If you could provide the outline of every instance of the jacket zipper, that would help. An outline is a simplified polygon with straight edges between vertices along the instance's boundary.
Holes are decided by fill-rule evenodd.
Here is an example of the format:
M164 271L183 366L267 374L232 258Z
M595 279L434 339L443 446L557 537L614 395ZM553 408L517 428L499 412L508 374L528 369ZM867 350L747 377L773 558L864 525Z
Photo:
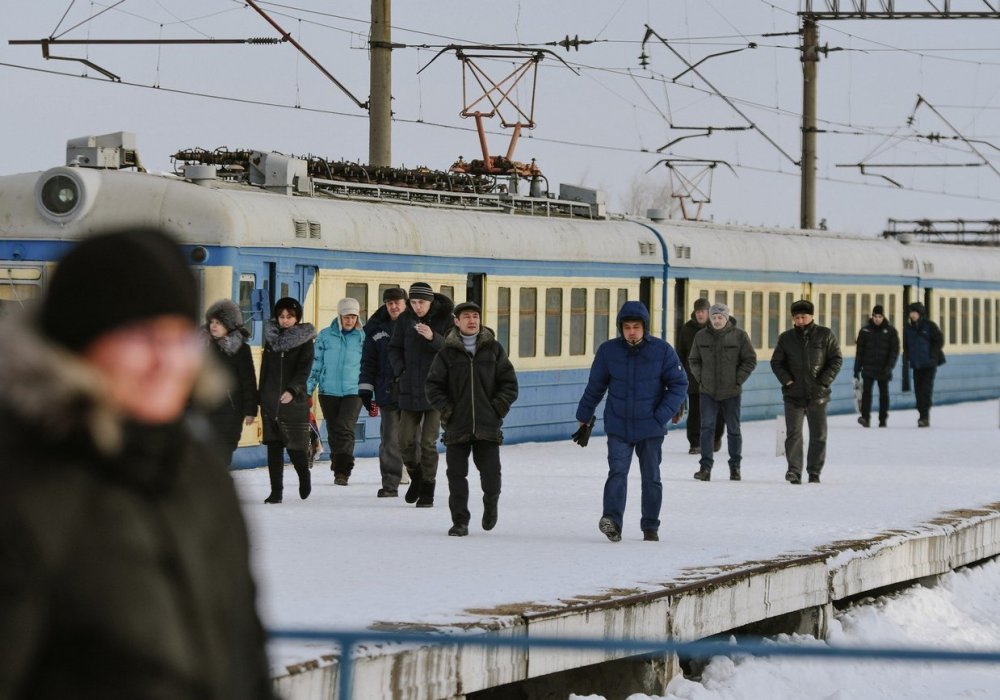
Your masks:
M473 437L475 437L476 426L475 407L475 392L474 369L474 357L470 356L469 366L470 368L470 394L472 406L472 429Z

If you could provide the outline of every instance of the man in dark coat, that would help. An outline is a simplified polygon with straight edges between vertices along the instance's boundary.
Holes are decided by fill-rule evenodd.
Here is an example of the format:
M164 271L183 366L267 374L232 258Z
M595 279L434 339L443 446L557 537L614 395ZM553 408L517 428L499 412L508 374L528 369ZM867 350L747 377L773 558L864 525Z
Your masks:
M633 452L638 456L641 475L641 526L645 541L657 541L662 494L660 471L662 445L669 420L680 408L687 390L687 376L671 344L649 334L649 312L640 301L626 301L616 317L619 336L600 344L592 365L588 382L575 414L583 430L588 425L605 393L609 395L604 410L604 427L607 434L609 473L604 487L603 512L598 529L613 542L620 541L626 500L628 475Z
M879 427L886 427L890 401L889 392L889 384L900 350L899 334L885 317L883 306L877 305L873 307L870 321L861 329L857 337L854 370L855 381L862 380L862 397L858 422L864 427L870 427L870 419L873 384L877 383L879 391Z
M909 305L909 321L904 330L904 352L908 365L913 371L913 385L919 417L917 427L930 427L929 415L932 404L933 389L937 366L944 364L943 344L945 340L939 327L927 318L926 309L922 303L915 302Z
M6 318L0 331L0 478L5 486L0 491L0 697L42 700L151 698L237 700L272 698L262 627L255 610L255 587L250 573L247 534L232 480L203 421L184 416L194 390L196 407L211 406L224 392L217 370L203 367L207 354L197 334L197 289L183 253L167 235L152 230L95 235L72 250L56 268L36 324L21 318Z
M696 334L708 325L710 302L704 298L699 298L694 303L690 318L681 328L677 341L676 350L687 374L688 380L688 415L686 431L689 444L689 454L700 454L701 416L699 397L700 393L699 383L692 373L689 358ZM726 420L720 414L715 423L714 450L719 452ZM681 419L683 412L683 407L675 417L675 422Z
M705 410L701 413L701 452L700 467L694 478L703 481L709 481L714 460L713 451L717 420L720 413L724 416L728 438L730 480L741 481L742 444L740 418L742 386L756 367L756 354L747 333L732 322L727 305L718 303L710 308L710 324L696 335L689 359L692 372L700 386L700 400Z
M438 463L437 442L440 426L440 415L428 402L425 391L425 383L432 361L443 344L444 336L453 326L452 301L444 295L433 292L429 284L417 281L409 289L409 307L398 319L389 346L389 353L401 414L400 418L399 441L403 463L411 479L411 483L404 497L405 501L422 508L433 507Z
M429 401L440 414L444 430L450 508L453 525L448 534L452 536L467 536L470 519L468 473L470 452L480 475L484 506L481 527L489 532L496 525L501 484L501 469L499 450L503 437L501 429L503 421L518 394L518 384L514 369L504 349L491 330L481 325L481 309L475 302L464 302L455 307L455 326L445 338L443 346L434 359L426 379L426 394Z
M788 467L785 477L790 484L801 484L803 467L803 418L808 421L810 435L806 465L809 483L820 483L820 474L825 463L827 435L827 406L831 393L830 388L841 368L843 360L838 342L831 329L814 324L814 306L809 300L798 300L791 305L793 327L780 335L771 360L771 369L781 384L784 403L786 430L785 450Z
M399 444L400 411L397 399L391 395L390 388L394 376L389 356L389 345L397 320L407 307L407 292L397 286L385 290L382 296L383 304L364 326L365 339L362 353L359 383L359 395L370 416L380 416L380 437L379 458L382 486L377 493L378 497L397 497L403 473L403 465Z

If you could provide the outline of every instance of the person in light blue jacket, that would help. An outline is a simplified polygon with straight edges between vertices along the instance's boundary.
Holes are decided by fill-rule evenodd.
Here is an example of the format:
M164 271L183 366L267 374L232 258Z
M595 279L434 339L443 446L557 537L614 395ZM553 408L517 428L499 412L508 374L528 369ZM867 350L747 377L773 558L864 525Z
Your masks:
M359 325L360 304L353 297L339 300L337 307L338 315L327 328L320 332L315 343L313 365L307 384L307 392L310 397L318 386L320 406L326 423L331 456L331 467L336 485L347 485L354 466L355 427L362 403L358 388L364 334Z

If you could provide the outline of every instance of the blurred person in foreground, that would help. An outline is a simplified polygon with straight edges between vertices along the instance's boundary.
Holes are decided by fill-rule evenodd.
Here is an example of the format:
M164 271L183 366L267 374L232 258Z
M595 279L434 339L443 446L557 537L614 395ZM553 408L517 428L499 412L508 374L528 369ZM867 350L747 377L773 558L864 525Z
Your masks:
M219 370L202 372L207 352L197 334L197 294L194 279L178 246L164 234L153 230L101 234L75 247L58 266L37 319L12 318L0 332L0 471L5 487L0 492L0 698L208 698L273 698L264 648L264 634L255 609L255 587L249 571L247 533L230 475L206 427L184 414L194 389L208 393ZM217 400L219 396L193 398L195 406Z

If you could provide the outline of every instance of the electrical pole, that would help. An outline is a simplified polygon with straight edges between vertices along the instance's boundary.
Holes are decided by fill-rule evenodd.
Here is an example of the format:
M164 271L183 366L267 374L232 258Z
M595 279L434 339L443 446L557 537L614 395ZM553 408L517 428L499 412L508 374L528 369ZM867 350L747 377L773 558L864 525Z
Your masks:
M371 0L370 68L369 127L369 164L381 166L391 166L391 54L392 50L390 18L391 14L391 0Z
M801 151L801 167L800 224L801 229L814 229L816 222L816 137L817 79L819 55L818 36L818 27L814 20L805 17L803 21L803 33L801 58L803 69L803 107Z

